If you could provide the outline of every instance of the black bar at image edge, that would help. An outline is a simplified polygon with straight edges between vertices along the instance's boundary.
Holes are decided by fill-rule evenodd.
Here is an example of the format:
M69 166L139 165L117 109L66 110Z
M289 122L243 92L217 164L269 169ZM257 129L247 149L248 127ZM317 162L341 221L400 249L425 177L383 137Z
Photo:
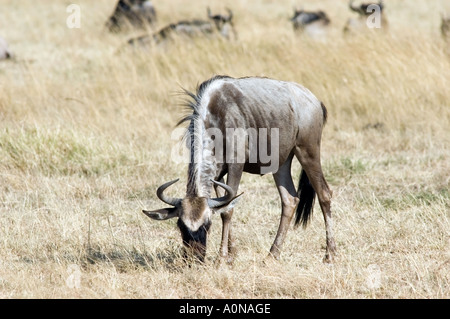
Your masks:
M366 315L392 315L393 310L398 311L404 316L408 314L417 315L421 312L426 311L428 317L434 313L438 314L447 311L450 304L449 300L400 299L300 299L10 299L8 300L0 300L0 305L5 312L10 307L16 316L21 314L40 315L54 315L59 317L63 314L80 315L99 315L103 318L107 315L121 316L158 317L169 318L196 317L213 318L246 315L250 315L262 318L276 317L285 314L292 314L298 316L307 316L307 310L321 316L328 315L335 317L340 314L348 316L354 315L360 318L362 313Z

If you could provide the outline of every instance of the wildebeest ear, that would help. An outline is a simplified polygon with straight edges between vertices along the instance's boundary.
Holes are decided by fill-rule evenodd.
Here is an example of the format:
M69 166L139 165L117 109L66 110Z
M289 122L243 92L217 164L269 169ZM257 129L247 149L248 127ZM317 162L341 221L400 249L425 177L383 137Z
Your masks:
M244 193L241 193L233 198L228 204L216 208L212 208L213 213L219 213L219 214L228 212L230 210L237 204L240 199L240 196Z
M143 210L142 212L149 217L155 220L165 220L179 216L179 208L177 207L172 207L170 208L166 208L153 211L151 211Z

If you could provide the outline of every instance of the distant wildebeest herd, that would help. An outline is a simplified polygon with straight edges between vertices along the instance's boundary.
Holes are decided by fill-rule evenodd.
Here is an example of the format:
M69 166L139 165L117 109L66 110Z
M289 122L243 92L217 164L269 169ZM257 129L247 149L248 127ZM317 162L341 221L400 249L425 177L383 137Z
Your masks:
M237 39L237 32L233 24L233 10L227 9L227 15L217 14L213 16L207 7L207 19L200 19L184 20L170 23L154 32L129 39L127 44L133 47L147 47L163 43L177 36L195 37L200 36L220 35L227 39ZM113 32L121 30L124 26L134 26L142 29L146 23L153 29L157 19L156 10L150 0L119 0L113 14L106 23L108 29ZM355 0L350 0L348 6L351 12L356 13L357 17L349 18L343 28L343 33L360 33L365 30L374 28L387 30L388 22L385 13L383 1L371 3L361 3L355 6ZM306 34L314 38L320 38L326 35L327 31L331 24L331 20L324 10L312 11L306 11L302 9L294 9L294 14L290 20L296 32ZM441 22L441 33L445 40L449 37L450 19L442 15Z
M239 38L233 23L233 11L227 8L227 14L212 14L210 9L206 7L207 19L195 19L172 22L153 32L157 24L157 11L151 0L118 0L112 13L105 23L106 29L113 33L120 32L131 28L151 31L139 36L128 39L126 47L145 48L160 44L172 39L177 36L185 37L210 36L219 35L228 40ZM376 28L386 30L388 25L383 1L355 5L355 0L350 0L348 6L350 11L358 15L354 18L349 18L343 28L344 34L360 32L371 28L370 23ZM332 21L325 11L321 10L315 11L306 11L302 9L295 9L291 20L294 32L306 34L314 38L320 38L326 35ZM450 17L441 13L441 21L440 32L444 40L450 41ZM10 59L14 56L5 39L0 37L0 60Z

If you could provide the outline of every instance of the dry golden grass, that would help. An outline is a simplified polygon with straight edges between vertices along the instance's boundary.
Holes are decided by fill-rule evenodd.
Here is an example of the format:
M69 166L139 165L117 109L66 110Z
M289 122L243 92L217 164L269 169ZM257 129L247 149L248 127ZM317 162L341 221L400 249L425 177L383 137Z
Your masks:
M102 26L115 5L110 1L76 0L82 10L81 29L66 28L68 1L1 0L0 31L18 58L0 63L0 298L450 298L450 202L449 187L450 165L450 59L439 33L439 13L448 10L443 1L385 1L390 26L389 33L345 38L340 31L349 16L347 1L302 1L305 9L325 8L333 21L327 42L311 40L294 34L288 20L292 13L293 1L196 1L196 5L185 5L185 0L154 1L159 15L159 26L183 18L205 17L207 4L215 11L233 8L239 41L203 40L179 43L142 53L116 51L134 32L118 35L105 34ZM322 264L326 234L318 204L308 229L290 229L279 262L263 264L279 223L280 203L271 176L244 175L240 189L246 192L234 215L234 228L239 252L233 267L214 268L220 237L220 217L214 216L206 264L186 267L180 259L181 240L174 221L155 223L140 213L140 209L163 207L155 193L158 184L179 177L183 180L171 190L182 197L187 165L171 161L170 154L177 141L170 138L175 124L182 115L180 89L194 90L197 84L215 74L238 76L258 75L299 82L316 94L329 108L329 120L323 135L322 164L334 194L332 205L339 259L333 266ZM296 182L301 168L296 163L292 169Z

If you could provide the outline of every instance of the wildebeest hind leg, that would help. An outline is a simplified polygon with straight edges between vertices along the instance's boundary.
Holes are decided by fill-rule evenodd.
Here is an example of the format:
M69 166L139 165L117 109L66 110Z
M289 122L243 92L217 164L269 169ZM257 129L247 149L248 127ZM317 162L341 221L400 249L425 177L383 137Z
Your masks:
M279 168L278 172L273 175L277 188L279 192L282 204L282 212L279 227L274 242L270 250L270 255L276 259L278 259L280 254L282 245L291 222L296 208L299 202L291 175L291 163L293 155L291 155L285 163Z
M320 151L318 145L306 145L301 148L297 146L295 153L307 175L310 182L318 197L320 206L324 217L326 232L326 252L324 262L332 262L337 253L336 252L336 248L333 231L331 213L331 202L332 192L327 183L323 175L320 159Z

